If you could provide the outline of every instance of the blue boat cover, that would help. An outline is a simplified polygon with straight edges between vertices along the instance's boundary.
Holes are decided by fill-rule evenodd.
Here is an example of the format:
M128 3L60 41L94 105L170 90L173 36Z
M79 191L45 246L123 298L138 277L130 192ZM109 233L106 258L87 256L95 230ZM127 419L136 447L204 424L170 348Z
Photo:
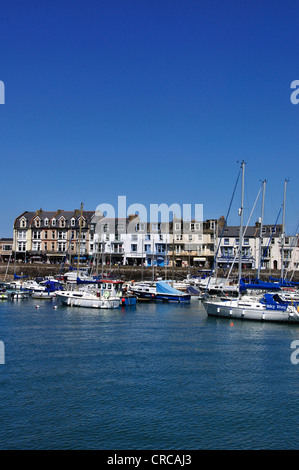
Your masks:
M174 294L179 295L183 295L184 293L174 288L167 283L163 281L160 281L156 283L156 291L157 293Z
M200 291L192 286L188 286L187 288L187 292L192 295L199 295L200 293Z
M62 286L59 282L55 281L51 281L49 280L44 284L48 292L53 292L57 290L62 290Z
M240 291L243 291L247 289L252 289L267 290L265 289L272 290L280 290L280 285L272 283L273 282L264 282L258 279L254 279L250 282L243 282L246 280L242 279L240 281Z
M270 277L270 280L278 282L279 285L287 287L294 287L299 285L299 283L297 282L291 281L287 279L280 279L282 278L277 279L272 277Z

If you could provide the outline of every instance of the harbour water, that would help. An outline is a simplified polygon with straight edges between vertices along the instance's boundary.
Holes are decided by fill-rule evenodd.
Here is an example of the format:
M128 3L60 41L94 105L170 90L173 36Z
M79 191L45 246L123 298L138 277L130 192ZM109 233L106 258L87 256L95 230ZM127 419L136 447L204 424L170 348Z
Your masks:
M59 306L54 310L55 301L37 301L26 299L17 301L3 301L0 305L0 339L5 345L5 364L0 365L0 449L87 449L132 450L255 449L299 449L299 366L291 362L291 343L299 338L299 326L240 321L207 317L202 305L197 300L188 305L150 304L139 303L136 307L111 310L97 310Z

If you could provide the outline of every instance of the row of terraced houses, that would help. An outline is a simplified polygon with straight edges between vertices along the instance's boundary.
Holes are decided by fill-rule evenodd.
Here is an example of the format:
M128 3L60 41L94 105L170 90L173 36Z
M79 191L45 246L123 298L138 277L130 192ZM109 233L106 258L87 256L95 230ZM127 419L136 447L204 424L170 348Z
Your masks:
M201 221L185 221L174 218L170 223L158 222L143 223L136 214L123 218L112 219L91 211L81 211L77 209L70 211L59 210L51 212L40 209L33 212L25 211L15 219L12 240L4 239L2 246L0 241L0 256L4 260L10 255L18 261L56 263L67 262L71 264L79 259L81 263L89 262L96 258L99 264L111 265L120 264L152 266L153 265L185 266L212 267L216 253L218 267L228 267L239 263L239 226L226 226L224 216L217 219ZM249 226L244 234L242 250L242 262L244 267L256 268L261 264L262 268L271 269L281 269L281 265L290 270L298 269L298 256L299 252L297 236L282 236L282 225L262 225L258 222L253 226Z

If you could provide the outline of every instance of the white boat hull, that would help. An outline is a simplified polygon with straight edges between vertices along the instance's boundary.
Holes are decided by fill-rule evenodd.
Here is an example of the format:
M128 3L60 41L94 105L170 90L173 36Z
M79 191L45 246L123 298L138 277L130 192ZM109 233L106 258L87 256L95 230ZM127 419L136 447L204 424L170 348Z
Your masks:
M51 299L57 296L55 292L35 292L30 296L34 299Z
M65 292L60 292L56 294L62 304L69 306L75 306L89 308L98 308L109 309L118 308L120 305L120 297L112 297L108 298L98 297L94 295L82 295L73 293Z
M238 301L224 302L213 302L205 301L204 305L207 315L211 316L241 319L247 320L264 321L276 322L299 323L299 315L295 307L290 306L285 310L266 308L263 304L253 306L242 303L238 303Z

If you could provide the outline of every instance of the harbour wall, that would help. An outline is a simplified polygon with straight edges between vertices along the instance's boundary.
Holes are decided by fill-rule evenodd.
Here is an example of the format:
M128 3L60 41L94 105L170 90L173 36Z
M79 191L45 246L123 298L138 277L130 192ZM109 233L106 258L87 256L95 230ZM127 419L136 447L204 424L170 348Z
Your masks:
M158 277L165 278L166 273L168 279L181 280L186 278L188 274L196 276L200 275L199 268L195 268L169 267L165 273L165 268L161 267L149 267L131 266L104 266L103 274L107 275L110 274L125 281L136 280L134 281L147 280L151 280ZM65 266L61 268L57 265L49 265L41 263L35 263L29 264L19 263L7 265L7 264L0 264L0 279L3 281L6 277L6 280L10 280L14 277L14 273L19 276L27 276L33 279L37 277L55 276L69 271L69 266ZM280 271L275 271L271 270L271 272L264 270L260 276L262 280L269 280L269 275L278 278L280 277ZM243 277L248 277L252 278L256 277L256 270L247 270L242 273ZM238 274L237 270L233 270L229 279L237 279ZM299 282L299 271L292 278L294 281ZM224 274L223 270L219 270L217 275L221 278ZM101 267L99 265L98 274L102 273Z

